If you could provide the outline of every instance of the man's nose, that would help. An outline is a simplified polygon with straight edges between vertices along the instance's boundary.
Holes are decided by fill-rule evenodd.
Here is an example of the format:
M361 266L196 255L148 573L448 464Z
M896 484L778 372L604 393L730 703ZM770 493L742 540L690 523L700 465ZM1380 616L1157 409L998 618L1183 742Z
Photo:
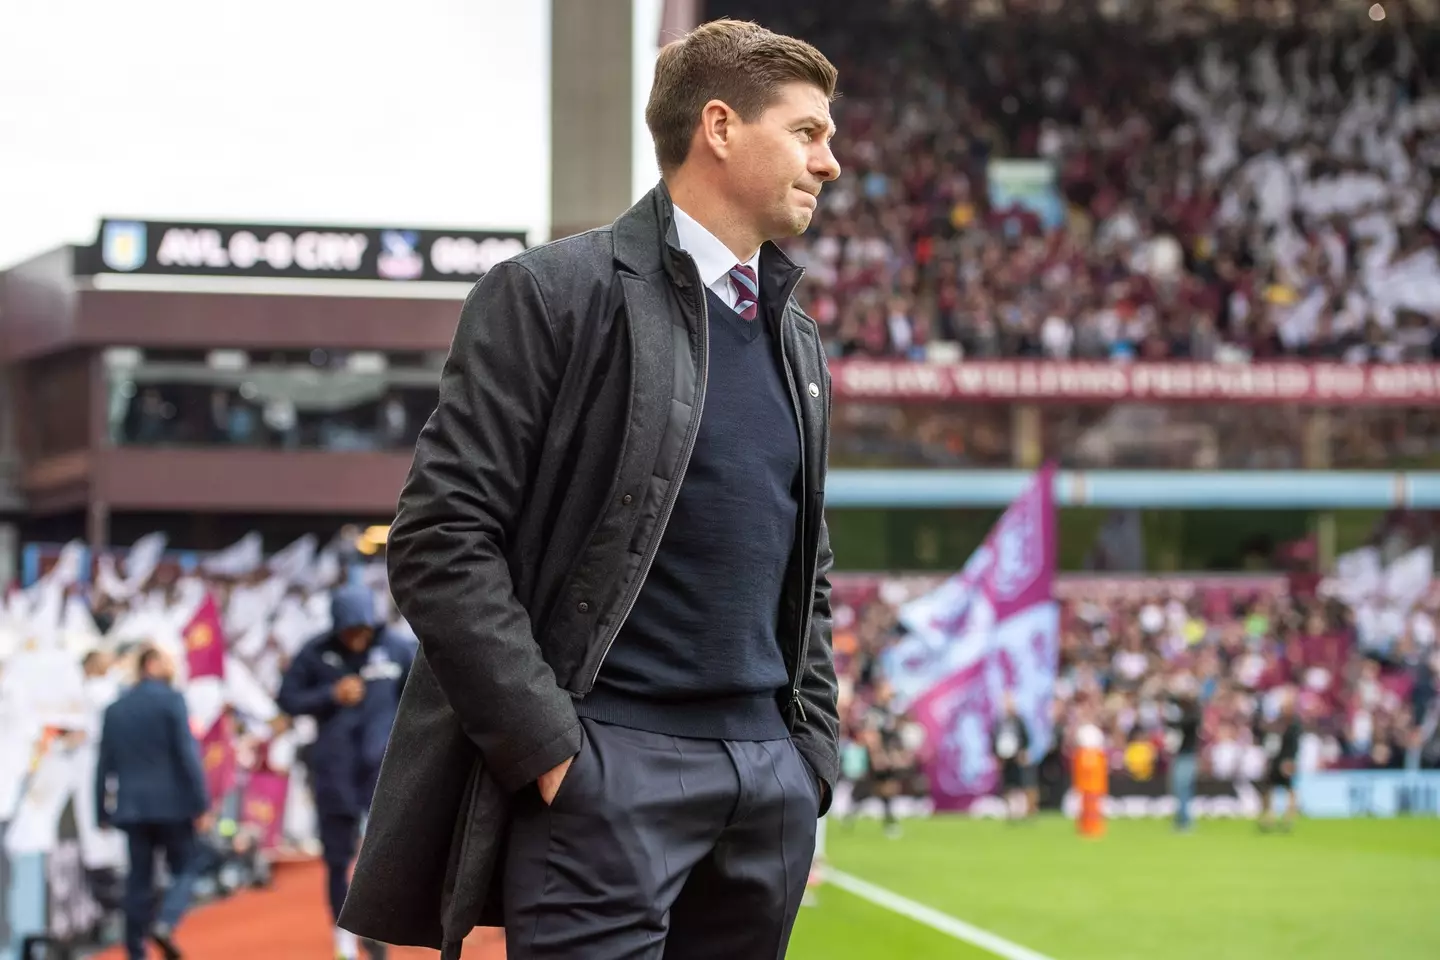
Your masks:
M818 155L811 165L811 173L823 182L835 181L840 175L842 169L831 148L827 145L820 150Z

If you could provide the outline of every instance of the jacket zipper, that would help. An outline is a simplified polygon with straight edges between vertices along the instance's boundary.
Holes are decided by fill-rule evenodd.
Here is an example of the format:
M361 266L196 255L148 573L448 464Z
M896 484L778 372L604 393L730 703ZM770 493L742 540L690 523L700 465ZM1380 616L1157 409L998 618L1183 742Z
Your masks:
M795 708L795 714L803 724L809 719L805 714L805 703L801 698L801 680L805 673L805 659L809 654L809 630L815 611L815 572L808 560L801 567L802 602L805 612L801 619L801 634L799 638L799 650L795 657L795 675L791 680L791 701ZM785 360L785 377L791 387L791 403L795 404L795 424L801 436L801 468L803 472L801 484L801 538L804 545L806 515L809 511L809 492L805 485L809 480L808 463L805 458L805 419L801 415L801 403L787 343L783 334L780 338L780 353ZM788 309L792 293L805 276L805 268L801 265L782 299L783 309ZM781 314L782 334L785 315ZM805 584L809 584L809 590L804 590Z
M641 566L630 588L621 614L605 639L600 657L588 680L585 692L593 689L606 658L636 601L661 543L684 479L698 434L698 428L708 384L708 304L704 289L699 282L698 269L690 259L692 287L699 292L698 301L700 320L700 378L695 397L695 410L691 418L676 477L672 482L662 507L657 531L652 538Z
M807 488L808 468L806 457L805 431L798 390L789 356L788 341L785 335L784 320L791 295L806 271L801 266L782 293L780 326L782 359L790 392L800 445L802 477L802 493L798 516L802 547L802 556L809 495ZM802 589L807 580L811 582L810 596L800 597L805 611L801 619L794 673L791 682L792 704L800 721L808 720L799 693L808 646L809 629L813 611L813 576L806 576L809 571L809 562L804 562L800 571Z

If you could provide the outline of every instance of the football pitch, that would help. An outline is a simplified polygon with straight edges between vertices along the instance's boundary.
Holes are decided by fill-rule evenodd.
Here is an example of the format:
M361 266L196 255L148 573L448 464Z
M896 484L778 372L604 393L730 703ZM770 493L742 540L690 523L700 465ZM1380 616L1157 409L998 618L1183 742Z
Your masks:
M1440 955L1440 820L1303 821L1289 834L1260 834L1250 821L1201 821L1192 834L1178 835L1159 820L1113 820L1101 841L1080 840L1071 822L1055 817L1018 825L958 817L906 822L902 838L886 839L875 822L829 823L828 862L833 868L879 889L887 907L828 883L818 891L818 905L803 909L788 956L794 960L995 960L996 955L1029 960L1343 960L1433 960ZM1001 952L986 951L895 910L906 910L906 900L999 939Z

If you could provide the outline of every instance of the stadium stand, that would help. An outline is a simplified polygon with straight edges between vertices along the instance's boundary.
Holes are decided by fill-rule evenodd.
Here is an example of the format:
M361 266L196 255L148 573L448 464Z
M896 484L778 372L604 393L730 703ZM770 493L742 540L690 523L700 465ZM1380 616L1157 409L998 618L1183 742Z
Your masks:
M1013 4L1001 20L977 20L972 3L867 3L844 0L821 7L721 3L728 14L761 16L777 29L794 31L831 52L846 83L834 111L842 132L835 149L848 174L825 193L816 227L793 246L810 271L805 294L835 357L1263 360L1284 357L1390 362L1434 359L1435 321L1440 305L1440 88L1428 67L1440 61L1436 33L1379 29L1333 33L1267 29L1254 23L1206 23L1198 9L1184 32L1170 16L1139 24L1084 16L1082 3L1027 15ZM1014 158L1041 159L1055 170L1053 220L990 182Z

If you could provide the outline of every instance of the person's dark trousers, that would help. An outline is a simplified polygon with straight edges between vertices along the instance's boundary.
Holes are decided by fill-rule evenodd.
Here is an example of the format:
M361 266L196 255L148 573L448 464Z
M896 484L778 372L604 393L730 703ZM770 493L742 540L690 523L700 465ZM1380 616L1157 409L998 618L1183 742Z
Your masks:
M174 930L190 904L198 861L195 830L191 821L130 824L121 826L128 839L129 863L124 905L126 949L131 960L142 960L147 956L145 942L156 924ZM154 916L156 854L164 856L171 881L161 903L158 917Z
M326 814L319 817L319 829L323 860L327 871L327 890L333 921L337 923L348 890L350 870L357 852L360 829L360 818L356 816Z
M546 805L533 784L519 793L506 855L504 894L508 959L561 958L568 960L755 960L784 956L813 860L820 789L814 775L790 739L756 742L678 738L584 720L582 747L551 805Z

